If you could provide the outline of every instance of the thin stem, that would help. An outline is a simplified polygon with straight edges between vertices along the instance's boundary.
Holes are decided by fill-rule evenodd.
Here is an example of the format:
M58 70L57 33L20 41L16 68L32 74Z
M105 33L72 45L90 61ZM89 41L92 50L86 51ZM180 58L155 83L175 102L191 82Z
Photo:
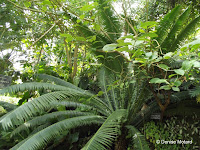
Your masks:
M51 28L50 28L40 37L30 46L27 48L29 49L33 46L40 40L47 34L55 27L57 20L52 26Z
M11 3L16 7L20 9L33 11L34 12L44 13L44 12L39 10L35 9L33 9L25 7L20 6L13 2L9 0L6 0ZM53 14L50 12L46 12L45 13L49 14Z

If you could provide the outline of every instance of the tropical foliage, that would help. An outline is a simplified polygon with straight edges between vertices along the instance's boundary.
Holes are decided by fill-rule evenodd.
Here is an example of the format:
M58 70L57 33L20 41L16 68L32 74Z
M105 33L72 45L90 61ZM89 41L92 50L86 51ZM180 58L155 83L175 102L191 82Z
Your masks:
M161 111L161 121L167 108L171 103L177 103L185 99L195 97L200 101L199 71L200 65L199 59L200 55L199 50L200 42L196 36L199 31L200 18L198 11L197 2L188 5L189 1L184 1L182 6L167 0L168 7L158 0L141 2L145 6L134 10L128 1L116 1L115 6L122 3L122 12L116 11L111 0L80 1L72 0L68 1L56 0L30 1L2 0L0 4L0 10L4 15L7 11L9 17L5 19L1 16L2 22L0 26L0 46L2 52L11 48L29 56L23 63L24 71L20 77L24 83L14 85L0 90L0 94L8 94L21 97L18 107L1 102L3 115L0 119L1 136L0 141L0 148L23 149L55 149L64 143L68 145L67 149L114 149L118 150L127 149L150 149L145 139L138 129L145 120L156 110ZM11 64L4 61L10 62L9 57L2 57L0 61L3 74L12 75L6 72ZM155 8L160 9L154 13ZM171 7L173 9L166 14ZM2 145L6 141L7 145Z
M1 94L8 93L22 92L26 90L48 90L49 92L38 97L28 102L2 117L0 122L3 129L10 132L11 137L15 139L16 136L22 135L25 138L11 149L40 149L48 145L46 144L65 131L68 131L65 136L68 136L70 130L77 127L94 124L101 125L100 127L84 147L83 149L106 149L112 146L112 143L115 142L116 147L121 147L116 140L118 136L126 137L126 134L129 134L129 139L135 134L138 136L132 141L139 141L133 143L141 149L147 148L145 141L138 131L134 126L134 120L144 101L148 99L148 93L140 82L130 83L124 79L123 82L119 80L115 80L116 77L108 70L101 68L99 78L101 90L96 96L69 83L54 77L46 75L40 75L39 78L48 79L56 84L37 82L39 83L26 83L9 87L1 90ZM103 98L98 98L99 95ZM27 136L26 132L30 133ZM126 147L129 145L122 145ZM118 139L121 140L127 140L123 139ZM147 92L145 95L144 92Z

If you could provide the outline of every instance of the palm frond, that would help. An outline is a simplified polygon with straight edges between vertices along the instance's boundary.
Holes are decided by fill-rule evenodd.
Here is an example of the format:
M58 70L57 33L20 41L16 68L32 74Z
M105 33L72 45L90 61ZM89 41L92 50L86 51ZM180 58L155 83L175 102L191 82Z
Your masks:
M40 149L44 148L47 144L49 142L64 131L69 130L73 128L79 127L84 125L97 124L103 123L101 122L105 120L100 117L101 116L93 116L89 115L91 116L81 116L68 119L66 119L57 123L54 124L38 132L32 136L21 145L20 146L18 149L19 150L33 150Z
M74 107L76 107L75 105L77 105L77 107L82 106L80 107L84 108L88 107L89 110L89 107L98 112L102 114L102 115L109 116L111 114L111 110L108 105L104 100L99 98L95 95L93 95L89 93L88 92L88 96L90 96L90 98L86 97L86 98L78 96L69 97L64 99L61 102L60 100L61 104L63 102L64 106L65 104L74 105ZM54 102L51 104L55 103L55 104L57 103L58 105L59 102ZM75 103L70 103L73 102ZM64 103L65 102L67 103ZM53 105L52 106L53 108ZM85 105L87 106L84 106Z
M116 138L119 134L120 128L120 124L121 124L123 120L122 118L125 117L126 113L126 110L124 109L119 109L115 111L106 119L106 120L98 130L95 134L87 143L83 148L83 150L107 150L112 144L112 143Z
M112 90L108 92L108 86L112 86L111 83L112 85L114 81L112 76L112 72L110 72L106 69L103 67L102 67L99 72L99 84L102 90L104 95L104 99L106 103L107 103L109 107L112 111L116 109L117 106L118 108L118 106L115 94L112 94L114 92L112 87L110 90ZM110 93L111 92L111 95Z
M14 130L13 131L11 134L11 136L13 136L21 132L30 128L32 128L36 126L41 125L49 121L49 120L56 119L62 116L70 117L79 116L86 115L90 115L92 114L87 112L73 111L57 111L59 112L54 112L47 114L41 116L35 117L33 119L26 122L18 127Z
M179 15L181 10L181 6L180 5L178 6L173 9L172 10L170 13L166 14L162 20L160 22L157 27L157 31L158 37L156 39L161 46L163 42L167 36L169 31L173 25Z
M200 16L199 16L193 20L182 30L181 31L179 35L178 35L176 39L173 43L169 51L173 51L172 52L176 50L179 46L179 43L180 45L182 41L183 42L186 38L192 34L194 34L194 31L199 27L200 21Z
M20 124L31 117L39 112L46 111L44 110L49 110L51 107L51 103L54 101L60 100L70 96L88 96L84 93L82 93L75 90L70 89L69 91L58 91L45 94L37 98L36 98L29 102L24 104L7 114L1 118L0 119L0 123L3 127L6 130L15 124Z
M199 95L200 95L200 86L196 86L198 87L194 87L196 88L192 90L188 93L192 96L190 97L195 97Z
M46 82L47 81L51 81L58 85L65 86L66 87L80 91L84 91L84 90L72 84L61 79L50 75L44 74L37 74L36 76L40 79L41 79Z
M176 38L176 37L180 32L182 28L183 30L183 28L188 20L189 14L190 16L191 8L192 7L188 7L182 14L175 23L175 24L168 35L164 41L161 46L162 48L166 49L166 51L169 49Z
M120 23L118 19L114 13L113 9L109 1L103 0L98 0L99 6L97 9L99 15L97 16L99 17L97 17L100 24L103 28L107 34L105 35L113 42L115 42L119 37L121 35L117 33L120 33L120 29L121 29Z
M13 93L22 92L26 90L33 90L33 91L42 89L46 89L55 91L59 91L68 90L69 88L63 86L51 84L52 83L47 83L33 82L29 82L31 83L26 83L13 85L5 88L1 90L0 89L0 94Z
M18 143L13 147L12 146L11 150L16 150L24 143L36 133L42 130L51 125L50 122L48 122L46 123L42 125L41 125L32 131L28 137Z
M87 110L91 110L95 109L95 108L86 104L85 104L78 102L70 101L66 100L68 101L62 100L64 101L58 101L52 102L52 106L57 106L55 107L60 106L72 107L79 108L83 108Z
M31 136L44 129L51 125L53 125L49 122L46 123L38 126L39 127L34 128L34 130L28 135Z
M152 98L152 94L149 90L146 85L146 81L144 80L142 81L138 81L134 83L134 85L133 94L129 104L129 109L128 107L129 113L129 117L127 117L131 120L133 120L136 114L142 107L143 103L147 101L148 99Z
M23 144L30 138L33 136L30 136L25 139L21 141L13 147L9 150L18 150L19 147Z
M146 141L144 136L133 126L129 125L127 125L126 128L128 129L129 133L129 135L128 136L132 139L134 146L135 149L140 150L150 150L150 149Z
M0 102L0 106L1 106L5 109L7 110L5 111L10 111L16 108L17 108L17 106L13 104L7 102L1 101Z

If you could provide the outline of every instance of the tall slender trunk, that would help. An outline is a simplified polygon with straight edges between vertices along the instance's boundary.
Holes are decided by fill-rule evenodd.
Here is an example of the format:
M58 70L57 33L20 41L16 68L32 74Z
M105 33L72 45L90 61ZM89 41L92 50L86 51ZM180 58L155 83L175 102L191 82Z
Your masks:
M75 47L74 52L74 56L73 69L73 73L72 71L71 75L72 81L73 79L76 75L77 71L77 66L78 52L78 46L79 48L78 43Z

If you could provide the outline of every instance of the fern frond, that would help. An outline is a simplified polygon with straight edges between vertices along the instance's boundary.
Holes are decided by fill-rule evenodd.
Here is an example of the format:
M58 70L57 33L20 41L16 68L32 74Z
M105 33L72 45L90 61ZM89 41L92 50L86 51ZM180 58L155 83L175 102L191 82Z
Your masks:
M109 113L106 111L106 107L102 107L100 104L100 106L95 103L91 105L91 102L90 105L77 102L71 101L54 101L56 102L52 102L52 107L59 106L71 107L80 108L81 111L89 111L99 113L105 116L107 116L111 113Z
M32 137L32 135L28 137L21 141L13 147L9 150L18 150L18 148L30 138Z
M47 144L49 142L64 131L69 130L73 128L79 127L85 125L95 124L99 124L105 119L103 119L99 116L79 116L81 117L76 117L64 120L54 124L38 132L31 137L21 145L18 149L19 150L33 150L40 149L44 148Z
M142 107L143 103L145 102L152 97L152 92L150 91L149 90L146 86L146 81L144 80L142 81L137 81L134 86L133 93L131 100L129 104L129 109L128 107L129 113L129 117L127 117L131 120L133 120L137 112L138 113Z
M47 122L47 123L40 125L33 130L29 135L30 136L31 136L44 129L53 124L49 123L51 122Z
M172 10L172 11L164 16L164 17L160 22L157 27L157 33L158 37L156 39L161 46L163 42L167 36L169 31L173 25L179 15L181 10L181 6L180 5L178 6L173 9Z
M52 106L64 106L69 107L82 108L90 110L93 110L95 108L93 107L82 103L71 101L54 101L56 102L52 102Z
M16 108L17 108L17 106L13 104L7 102L1 101L0 102L0 106L1 106L8 111L10 111Z
M82 150L107 150L112 144L112 143L116 138L119 133L120 129L120 125L122 122L123 121L122 118L126 116L127 111L124 109L119 109L115 111L106 119L106 120L94 135L87 143L83 148Z
M140 150L150 150L150 149L146 141L144 136L133 126L129 125L127 125L126 128L128 129L129 133L129 135L128 136L132 139L134 146L135 149Z
M41 125L47 122L52 119L56 119L60 117L60 116L64 116L68 117L67 116L71 117L78 116L87 115L91 115L92 113L85 112L73 111L57 111L59 112L55 112L47 114L33 118L33 119L26 122L18 127L14 130L13 131L11 134L11 136L13 136L21 132L30 128L32 128L36 126Z
M48 110L51 108L51 103L54 101L63 99L70 96L86 96L86 94L79 92L78 92L74 90L69 90L71 91L60 91L48 93L36 98L29 102L24 104L17 108L13 111L5 115L7 116L0 118L0 123L3 127L6 130L15 124L21 124L25 120L29 120L29 118L33 116L39 112L43 111Z
M40 79L41 79L46 82L47 81L51 81L58 85L64 86L69 88L77 90L83 92L81 91L85 91L84 90L72 84L61 79L50 75L44 74L37 74L36 76Z
M168 50L169 49L176 38L176 37L180 32L182 28L183 30L183 28L188 20L189 14L190 16L191 8L192 7L190 7L186 9L178 19L175 23L175 24L168 35L164 41L161 46L162 48L166 49L167 52Z
M59 91L68 90L69 88L63 86L51 84L52 83L44 83L36 82L32 82L30 83L26 83L13 85L5 88L1 90L0 91L0 95L8 93L13 93L22 92L26 90L33 90L33 91L42 89L46 89L55 91Z
M180 46L178 45L182 43L180 42L182 42L188 37L192 34L194 34L194 31L199 27L200 23L200 16L199 16L193 20L182 30L181 31L179 35L178 35L176 39L173 43L169 51L173 52L174 51Z
M120 33L120 29L121 29L120 23L118 19L114 13L113 9L109 1L103 0L98 0L99 5L98 5L99 7L97 9L99 16L98 14L98 19L99 23L103 28L107 34L105 35L113 42L115 42L119 37L121 35L117 33Z
M200 95L200 86L196 87L194 87L196 88L190 91L189 90L189 94L193 97L197 97L196 96Z
M112 111L115 110L116 106L117 105L113 105L116 104L116 99L117 98L113 97L113 100L110 96L107 90L109 85L111 85L114 81L111 76L112 76L112 75L111 71L109 75L108 74L108 70L107 70L103 67L102 67L99 72L99 84L104 94L104 99L106 103L107 103L109 107Z

